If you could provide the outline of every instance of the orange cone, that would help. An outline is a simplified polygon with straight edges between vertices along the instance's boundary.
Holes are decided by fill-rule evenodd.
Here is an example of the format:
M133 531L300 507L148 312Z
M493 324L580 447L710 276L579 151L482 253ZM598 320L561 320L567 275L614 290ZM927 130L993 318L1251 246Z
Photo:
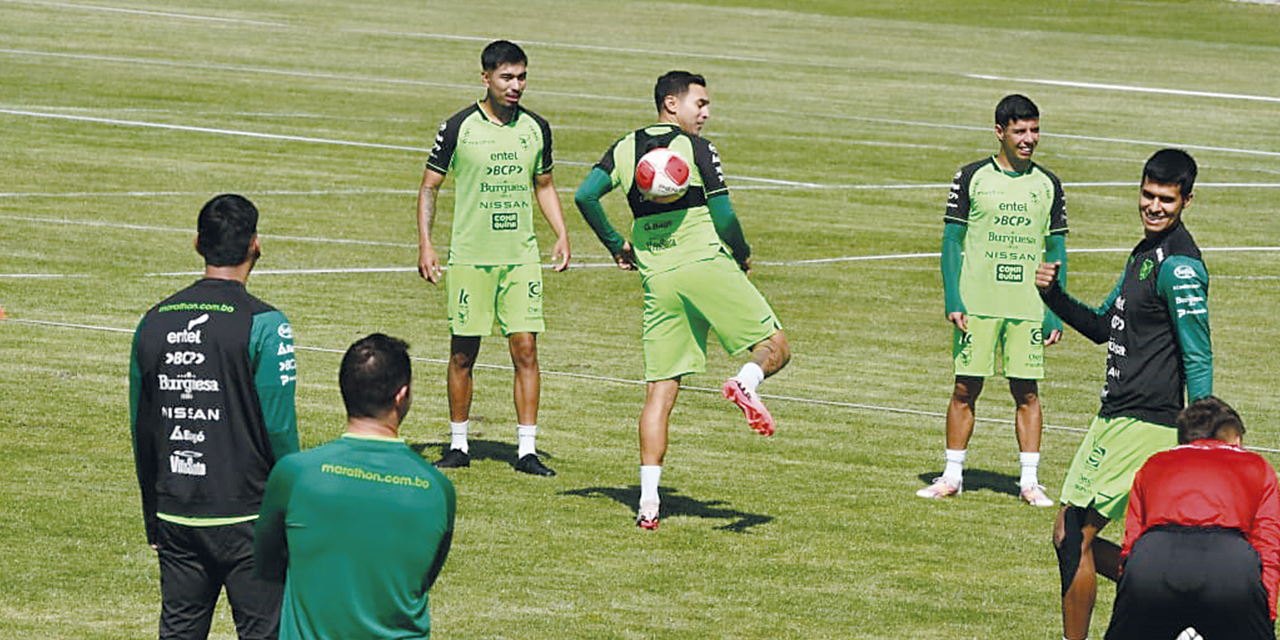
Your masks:
M7 318L7 316L4 311L2 306L0 306L0 320L3 320Z

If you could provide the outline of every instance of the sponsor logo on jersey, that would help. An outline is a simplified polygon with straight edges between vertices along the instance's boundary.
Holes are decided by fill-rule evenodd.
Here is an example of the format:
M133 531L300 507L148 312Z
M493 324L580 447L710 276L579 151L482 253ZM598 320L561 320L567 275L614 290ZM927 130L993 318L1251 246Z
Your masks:
M494 176L509 176L522 174L524 170L523 166L512 164L496 164L487 166L485 171L485 175Z
M292 340L294 336L292 330L290 323L283 323L277 327L277 333L280 338L286 340Z
M222 410L219 408L208 408L177 406L172 407L162 406L160 410L163 417L172 420L216 422L221 422Z
M194 399L194 392L220 392L219 381L210 379L198 379L194 373L189 372L175 377L170 377L164 374L158 374L159 390L164 391L182 391L181 398L186 399Z
M1028 212L1028 204L1021 202L1003 202L998 204L998 211L1019 212ZM1026 218L1021 218L1027 220L1026 224L1030 224L1030 220Z
M1175 299L1176 304L1180 305L1184 304L1193 305L1204 302L1204 298L1199 296L1186 296L1188 297L1177 296Z
M1023 265L1017 264L997 264L995 272L997 282L1015 282L1013 283L1023 282L1024 276L1024 269Z
M286 386L291 383L296 382L297 378L296 375L283 374L279 376L280 378L280 386Z
M198 444L205 441L206 437L203 430L197 431L193 431L184 428L176 424L169 438L172 441L183 441Z
M523 183L513 184L502 184L504 183L493 184L486 182L480 182L479 193L498 193L505 194L513 192L525 193L529 191L529 185Z
M507 231L518 230L519 226L519 218L517 213L511 212L495 212L491 214L491 228L495 231Z
M1117 315L1112 317L1111 324L1111 329L1118 331L1124 331L1126 324L1123 318Z
M175 451L169 457L171 472L179 475L202 476L207 476L207 467L205 463L199 461L203 454L195 451L182 451Z
M1108 341L1107 346L1107 351L1120 357L1127 357L1127 348L1123 345L1118 344L1113 341Z
M1033 346L1037 345L1043 342L1044 338L1042 328L1032 328L1030 335L1030 344Z
M166 365L178 365L183 366L198 365L202 364L206 361L206 357L203 353L191 351L166 352L164 363Z
M1009 234L1002 234L992 231L988 231L988 242L1000 242L1012 244L1026 244L1033 245L1037 243L1037 239L1028 237Z
M528 285L528 298L540 298L542 294L542 282L530 282Z
M279 370L280 372L295 371L297 367L296 363L296 359L292 358L287 359L278 363Z
M282 356L294 353L295 351L295 346L291 343L281 343L278 348L277 356Z
M1090 467L1095 469L1099 467L1107 452L1106 448L1100 445L1096 445L1090 452L1086 460L1086 464Z
M1181 318L1188 315L1198 315L1207 314L1207 309L1203 308L1192 309L1190 310L1179 308L1178 311L1178 317Z
M985 251L984 254L988 260L1014 260L1028 262L1034 262L1038 259L1035 254L1012 251Z
M1190 266L1186 265L1180 265L1174 268L1174 273L1175 277L1185 280L1195 278L1196 276L1195 270Z
M1124 312L1127 300L1122 296L1118 296L1114 303L1115 308L1119 311Z
M1153 261L1145 258L1139 268L1139 281L1146 280L1150 275L1153 270L1155 265Z

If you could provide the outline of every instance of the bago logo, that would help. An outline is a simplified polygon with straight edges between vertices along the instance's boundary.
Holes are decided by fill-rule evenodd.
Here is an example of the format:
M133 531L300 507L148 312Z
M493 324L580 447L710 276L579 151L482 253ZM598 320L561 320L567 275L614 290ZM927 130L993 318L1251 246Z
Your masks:
M1196 275L1195 271L1192 267L1185 265L1180 265L1174 269L1174 273L1175 277L1185 280L1194 279Z

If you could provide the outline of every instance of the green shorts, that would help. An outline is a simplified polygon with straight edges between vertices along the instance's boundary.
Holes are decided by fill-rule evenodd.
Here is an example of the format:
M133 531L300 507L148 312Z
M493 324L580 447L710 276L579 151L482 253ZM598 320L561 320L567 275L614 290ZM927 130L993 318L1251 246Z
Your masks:
M1044 378L1044 347L1041 321L1024 320L968 315L965 333L956 328L953 332L953 358L955 375L960 376L989 377L997 373L995 366L997 352L1002 356L1000 371L1006 378L1040 380Z
M646 381L664 380L705 371L706 347L709 330L714 329L723 347L732 354L739 354L773 335L782 327L772 309L733 259L723 253L714 258L700 261L648 276L643 280L644 300L643 347Z
M1113 520L1124 519L1133 479L1137 471L1152 454L1177 446L1177 428L1159 425L1127 417L1103 418L1097 415L1090 424L1089 430L1077 451L1066 476L1060 499L1063 504L1093 508L1104 517Z
M449 265L446 275L447 290L449 295L448 312L451 334L459 336L486 336L491 334L495 318L503 335L525 332L542 333L544 329L541 266L537 263L490 266L476 265Z

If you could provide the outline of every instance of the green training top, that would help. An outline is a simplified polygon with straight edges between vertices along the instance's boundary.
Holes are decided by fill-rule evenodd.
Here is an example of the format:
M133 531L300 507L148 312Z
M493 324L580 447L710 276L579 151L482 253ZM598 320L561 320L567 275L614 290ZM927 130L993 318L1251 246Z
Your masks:
M652 125L630 133L614 143L595 167L610 176L611 188L621 188L626 194L634 218L631 239L641 273L646 276L710 258L727 249L716 229L708 205L708 200L728 193L715 147L704 138L687 135L674 124L661 123ZM643 198L633 183L637 161L647 151L658 147L668 147L682 155L691 165L689 188L683 197L673 203L659 204ZM749 252L744 243L742 248L731 253L744 261Z
M279 633L280 640L324 640L340 638L428 638L430 634L429 591L445 560L451 543L456 509L456 495L450 481L400 439L346 435L333 442L282 458L270 475L255 535L255 566L260 576L285 582Z
M1046 313L1034 283L1036 267L1045 259L1045 237L1067 234L1067 218L1064 192L1056 176L1033 162L1025 173L1013 174L1003 172L992 157L963 167L955 176L948 199L945 223L966 226L959 280L959 294L965 312L973 315L1028 320L1043 320Z
M518 107L511 122L504 124L491 121L477 102L455 114L441 125L426 166L442 174L454 173L455 202L448 263L467 265L514 265L540 262L533 223L533 178L553 170L551 129L547 121L531 111Z

